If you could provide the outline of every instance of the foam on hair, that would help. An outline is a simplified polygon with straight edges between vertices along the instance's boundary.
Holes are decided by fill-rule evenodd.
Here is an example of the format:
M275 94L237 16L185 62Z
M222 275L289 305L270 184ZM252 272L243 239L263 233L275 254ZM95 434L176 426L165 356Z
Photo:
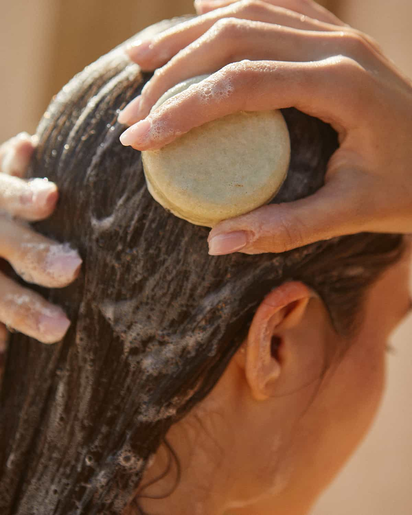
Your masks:
M356 322L367 286L400 255L402 238L395 235L362 234L318 243L280 255L211 257L207 251L207 229L192 225L171 215L155 202L147 191L139 152L122 146L118 139L123 129L116 122L118 112L138 93L150 77L128 61L120 49L116 49L81 72L54 98L36 131L40 140L31 171L32 177L46 176L58 184L61 199L52 218L34 225L41 233L78 248L84 262L78 279L67 288L48 291L38 287L34 289L65 309L72 322L64 341L47 347L28 337L13 333L7 353L0 394L0 512L5 515L120 514L135 496L145 468L172 425L210 392L243 340L255 310L266 293L285 280L302 280L319 293L330 313L332 323L338 331L346 331ZM323 184L327 163L338 144L336 134L327 124L291 109L282 111L290 132L292 153L288 177L273 202L285 202L311 195ZM148 28L143 37L167 28L177 20ZM361 265L366 267L365 273L353 274Z

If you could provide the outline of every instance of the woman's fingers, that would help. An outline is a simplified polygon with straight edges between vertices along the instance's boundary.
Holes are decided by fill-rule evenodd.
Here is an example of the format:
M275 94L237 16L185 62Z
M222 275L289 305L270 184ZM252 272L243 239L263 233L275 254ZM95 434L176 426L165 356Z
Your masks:
M151 69L171 59L144 88L142 95L124 110L119 118L122 123L132 123L145 117L162 93L178 82L193 76L211 73L209 77L171 98L149 114L147 118L131 126L120 138L123 144L142 150L157 150L195 127L239 111L257 111L294 107L331 125L338 133L340 146L329 161L324 186L315 195L292 203L266 206L244 216L222 222L211 231L209 239L210 253L216 255L239 251L251 254L263 252L281 252L319 240L366 231L393 232L411 232L410 148L411 118L411 84L384 55L373 39L347 26L311 0L269 0L265 2L240 2L203 0L201 11L209 13L189 23L167 31L151 42L145 42L130 52L136 62Z
M135 101L123 111L120 121L128 124L135 123L149 114L150 110L163 93L179 82L195 76L212 73L230 63L244 59L257 60L279 60L292 62L319 61L333 55L344 55L353 59L366 68L374 64L376 70L380 65L379 61L367 47L367 43L363 44L353 32L342 40L342 33L334 31L323 32L301 30L272 24L233 18L226 18L217 22L212 29L175 56L171 61L158 71L144 89L139 101Z
M247 35L249 24L245 24L244 19L278 26L278 39L282 37L282 32L288 28L309 31L340 31L340 27L303 16L287 9L256 0L247 2L237 2L179 25L163 32L153 40L138 41L127 50L128 56L145 70L153 70L163 65L175 56L169 66L157 70L151 81L143 88L142 95L133 100L119 115L119 122L131 125L146 116L161 93L157 94L158 90L163 92L181 80L196 75L194 71L185 70L185 63L197 60L195 69L202 68L201 74L217 70L221 66L233 61L248 58L252 53L243 40L244 35L250 41ZM279 52L271 56L267 46L274 47L273 41L263 41L261 36L259 46L255 44L253 54L260 60L267 58L276 59ZM219 59L213 64L209 43L221 44L220 53L224 52L226 59ZM303 44L298 42L299 47L294 47L295 53L306 46L306 40ZM222 41L226 35L231 41L231 51L227 46L227 41ZM304 61L305 55L295 55L294 60ZM247 49L242 55L238 46L242 42L242 48ZM206 55L208 66L203 62ZM266 33L266 37L270 38L270 34ZM176 72L179 79L175 77ZM282 60L286 60L282 55Z
M58 197L58 192L55 184L44 179L34 179L28 182L19 178L25 175L29 165L32 155L37 143L36 137L30 135L26 133L21 133L0 146L0 210L6 212L11 215L23 218L30 221L43 219L50 215L56 204Z
M0 272L0 321L8 327L21 332L38 340L44 343L54 343L62 339L68 329L70 322L61 308L52 305L47 302L38 294L22 287ZM5 337L4 326L1 324L0 338Z
M227 65L218 72L165 102L145 119L132 126L121 135L122 144L141 150L158 149L195 127L224 116L240 111L256 111L294 107L310 115L317 117L330 124L338 131L342 143L347 131L359 124L359 112L364 111L364 106L370 101L372 93L376 87L372 76L353 59L339 55L315 62L243 61Z
M376 179L359 169L342 169L317 192L313 195L294 202L268 205L239 217L223 221L213 228L208 237L210 255L221 255L239 251L248 254L255 254L265 252L273 252L278 253L337 236L373 230L383 217L377 208L374 199L373 191L379 189ZM350 206L351 216L348 216L348 206Z
M336 26L306 17L289 10L257 0L252 2L239 2L214 11L206 15L195 18L163 32L154 39L138 41L127 50L128 56L145 70L153 70L162 66L181 50L202 36L220 20L231 18L243 19L281 25L287 27L298 29L318 31L339 30Z
M22 132L0 146L0 172L15 176L22 177L26 174L33 152L37 144L37 140L36 136L30 136L28 133Z
M59 244L36 233L31 229L8 216L0 215L0 257L8 261L17 273L26 281L48 287L64 287L77 277L81 262L78 253L66 245ZM31 221L44 219L52 213L58 198L58 192L55 184L44 179L34 179L27 181L20 178L25 175L37 143L36 137L22 133L0 146L0 210L4 213ZM0 271L0 353L5 350L7 338L6 326L46 343L53 343L62 339L70 324L64 312L58 307L50 304L37 294L19 285Z
M48 287L65 287L77 277L82 261L77 252L64 244L59 244L33 231L29 228L9 218L0 217L0 257L6 259L18 274L27 282L34 283ZM0 288L1 296L4 293Z
M16 216L31 221L44 219L50 215L54 209L58 198L58 193L56 185L46 179L34 179L30 181L25 181L17 177L5 174L0 174L0 209L13 216Z
M329 11L314 1L310 0L264 0L264 2L275 6L282 7L317 20L341 26L347 26L345 24ZM204 14L221 7L236 3L254 3L254 0L243 0L239 2L236 0L195 0L195 7L198 14Z

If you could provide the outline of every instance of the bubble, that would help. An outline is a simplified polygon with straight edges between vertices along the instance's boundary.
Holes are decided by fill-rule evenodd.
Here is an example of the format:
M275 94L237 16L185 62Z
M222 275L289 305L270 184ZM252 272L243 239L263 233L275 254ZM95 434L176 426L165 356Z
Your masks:
M178 136L181 135L181 132L174 130L170 128L168 123L159 119L153 119L150 130L150 136L152 140L166 139L171 136L174 135Z
M7 468L11 468L14 461L15 456L13 452L9 455L9 457L7 461L6 466Z
M129 454L127 454L120 458L120 462L125 465L127 465L131 462L132 458L133 457Z
M98 475L95 481L95 486L98 491L100 491L105 488L109 480L109 476L110 477L107 471L106 470L102 470Z
M63 281L67 279L69 273L65 265L59 265L59 259L71 258L73 260L78 259L78 255L77 251L71 248L70 244L66 243L55 245L50 245L48 249L47 253L44 259L44 265L46 274L54 280L59 280Z
M94 460L92 456L91 455L87 455L85 458L85 461L86 465L91 466L94 464Z
M127 444L124 449L120 452L118 456L117 461L120 465L128 470L128 471L137 472L141 470L144 464L144 460L133 452L129 444Z
M177 411L177 407L171 406L149 406L144 412L139 414L138 417L139 422L147 423L150 422L155 422L169 418L174 416Z
M199 97L201 101L207 103L225 100L234 92L234 87L232 82L230 78L226 76L221 76L223 74L219 73L208 77L210 78L203 80L200 84L194 85L199 91Z
M24 304L25 303L29 303L31 299L30 298L29 296L24 294L20 295L16 294L8 294L5 296L5 300L11 300L16 304L20 306Z

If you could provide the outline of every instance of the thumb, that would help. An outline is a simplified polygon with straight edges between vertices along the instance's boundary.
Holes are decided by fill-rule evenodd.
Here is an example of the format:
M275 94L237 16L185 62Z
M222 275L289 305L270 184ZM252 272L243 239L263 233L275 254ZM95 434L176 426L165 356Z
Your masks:
M212 229L208 237L210 255L222 255L239 251L248 254L255 254L269 252L280 253L318 241L329 239L333 237L367 231L376 212L372 195L368 194L369 189L361 177L361 172L352 170L339 173L316 193L303 199L288 203L267 205L244 215L221 222Z

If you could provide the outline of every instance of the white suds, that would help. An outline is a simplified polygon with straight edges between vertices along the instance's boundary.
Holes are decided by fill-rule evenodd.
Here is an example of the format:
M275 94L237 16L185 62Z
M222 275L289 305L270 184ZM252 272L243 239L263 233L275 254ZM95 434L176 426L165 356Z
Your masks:
M130 471L134 471L138 472L142 467L144 460L135 454L128 443L119 454L117 460L119 464Z
M14 459L15 456L13 452L9 455L9 457L7 461L6 467L9 468L11 468L13 463Z
M60 244L34 243L25 242L21 244L22 249L28 250L24 254L24 260L20 263L11 263L17 274L29 283L39 283L47 287L51 287L68 282L73 276L74 271L81 262L81 260L76 250L72 249L68 243Z
M8 305L16 305L20 307L25 307L30 312L34 312L42 314L50 317L61 316L61 309L57 307L51 306L50 307L46 306L36 299L26 294L9 294L4 295L4 299Z

